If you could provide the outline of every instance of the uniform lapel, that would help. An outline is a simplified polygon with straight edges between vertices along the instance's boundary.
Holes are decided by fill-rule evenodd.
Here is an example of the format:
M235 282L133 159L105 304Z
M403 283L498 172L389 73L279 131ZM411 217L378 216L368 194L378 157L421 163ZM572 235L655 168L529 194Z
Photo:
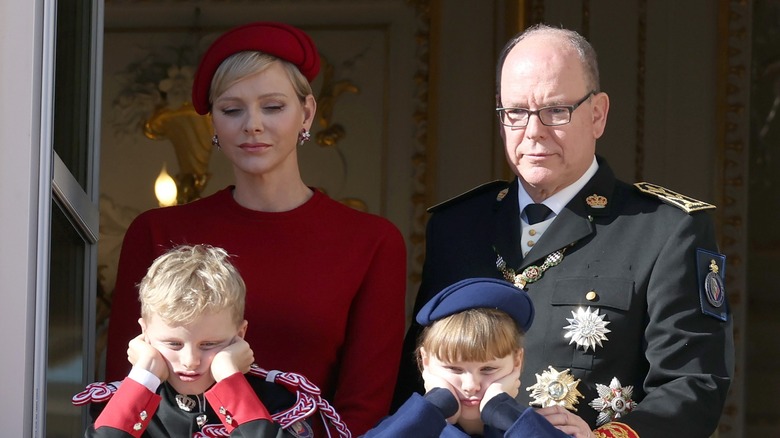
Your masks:
M576 196L572 199L553 221L536 244L522 261L520 270L539 261L551 253L575 243L596 232L591 218L599 216L609 216L612 206L608 200L613 198L615 183L614 175L608 165L601 159L597 157L599 165L598 171ZM594 202L590 200L593 195L603 196L607 200L607 204L603 206L594 206Z
M516 178L509 186L508 192L501 200L497 200L493 209L493 220L490 231L492 239L493 245L497 253L501 255L509 266L518 266L522 259L522 248L520 242L521 235L520 224L520 216L518 202L518 181Z

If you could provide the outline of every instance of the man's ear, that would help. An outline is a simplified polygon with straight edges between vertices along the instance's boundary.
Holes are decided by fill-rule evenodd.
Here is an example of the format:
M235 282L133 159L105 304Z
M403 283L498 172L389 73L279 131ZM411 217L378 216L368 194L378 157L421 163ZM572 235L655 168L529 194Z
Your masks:
M237 335L237 336L243 339L244 339L248 328L248 321L244 319L239 328Z
M592 97L593 103L592 114L593 136L597 139L603 135L606 125L609 108L609 96L604 92L600 92Z

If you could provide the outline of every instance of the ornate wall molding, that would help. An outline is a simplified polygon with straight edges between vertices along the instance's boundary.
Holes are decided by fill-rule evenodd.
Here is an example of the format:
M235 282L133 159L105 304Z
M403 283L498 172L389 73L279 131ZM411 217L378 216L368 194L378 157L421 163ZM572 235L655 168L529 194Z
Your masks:
M414 148L411 159L412 179L412 196L410 200L412 219L412 223L408 238L409 270L409 281L411 289L415 294L420 282L425 252L425 230L427 219L426 208L431 205L433 198L433 172L429 162L430 153L436 141L435 132L429 121L432 117L431 112L435 106L430 103L435 99L430 86L430 80L433 67L431 63L431 34L432 6L430 0L406 0L410 5L415 8L418 28L416 33L417 47L417 71L415 75L415 110L413 116L413 123L415 127Z
M719 54L717 124L719 130L717 149L719 170L716 182L719 200L716 219L719 228L720 248L727 258L726 283L734 325L734 339L736 351L735 374L719 429L719 437L739 437L744 436L745 342L745 319L747 311L746 269L747 249L747 223L746 216L748 207L747 178L749 163L748 143L749 135L749 104L750 82L749 70L751 46L751 10L748 0L721 0L719 5L718 50Z
M636 97L635 118L636 122L635 135L635 160L634 177L635 181L644 181L645 155L645 92L646 76L647 46L646 36L647 36L647 0L638 0L637 21L637 59L636 82Z

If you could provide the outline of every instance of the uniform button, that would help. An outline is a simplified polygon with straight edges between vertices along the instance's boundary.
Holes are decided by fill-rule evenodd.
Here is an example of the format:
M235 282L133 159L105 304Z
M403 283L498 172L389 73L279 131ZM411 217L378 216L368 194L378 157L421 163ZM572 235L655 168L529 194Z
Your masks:
M148 415L146 411L144 410L145 411L141 411L139 415L141 420L144 421L148 418Z
M227 412L225 407L223 406L219 408L219 412L221 415L225 415L226 413Z
M232 425L233 420L232 417L233 416L227 415L225 419L225 422L226 420L227 424Z
M537 233L535 229L530 229L529 231L529 235L531 236L535 236Z
M533 247L535 243L534 241L530 240L527 243L527 244L529 247Z
M136 423L133 425L133 429L136 431L138 431L142 429L142 425L139 421L139 423Z
M586 294L586 298L587 300L592 301L596 300L598 296L596 292L591 290Z

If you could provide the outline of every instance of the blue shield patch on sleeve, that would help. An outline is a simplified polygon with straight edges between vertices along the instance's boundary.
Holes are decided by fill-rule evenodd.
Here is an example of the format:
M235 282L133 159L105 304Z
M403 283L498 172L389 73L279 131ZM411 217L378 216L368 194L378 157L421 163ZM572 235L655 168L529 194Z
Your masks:
M725 255L699 248L696 253L697 275L699 286L699 291L702 313L716 318L724 322L728 321L728 303L726 299L725 280L725 263L726 259Z

